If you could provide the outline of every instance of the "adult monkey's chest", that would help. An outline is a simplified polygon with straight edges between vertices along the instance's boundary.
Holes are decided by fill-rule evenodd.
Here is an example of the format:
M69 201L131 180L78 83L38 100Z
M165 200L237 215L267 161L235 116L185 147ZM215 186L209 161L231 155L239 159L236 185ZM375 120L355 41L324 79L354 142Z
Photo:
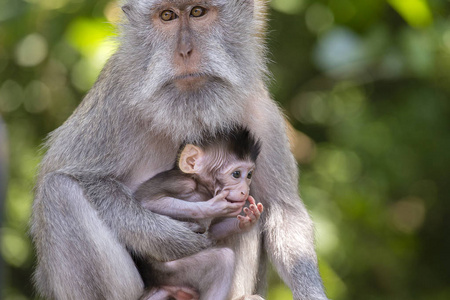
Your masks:
M124 182L127 187L129 187L133 193L139 185L161 172L171 169L175 162L179 146L169 140L161 140L157 143L153 142L148 142L144 145L145 151L139 160L137 160L128 173Z

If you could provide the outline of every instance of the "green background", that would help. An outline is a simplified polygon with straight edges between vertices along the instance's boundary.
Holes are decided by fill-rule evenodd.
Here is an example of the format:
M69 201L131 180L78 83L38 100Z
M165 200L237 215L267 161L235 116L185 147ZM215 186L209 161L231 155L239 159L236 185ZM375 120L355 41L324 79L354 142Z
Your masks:
M450 299L450 223L446 218L450 216L450 129L450 2L446 0L273 0L270 5L270 16L268 42L271 73L270 91L282 107L292 127L293 151L299 162L301 194L316 224L319 267L330 299ZM35 260L27 231L35 172L42 155L40 146L45 136L67 118L93 83L104 62L114 49L113 25L120 11L114 1L62 0L1 0L0 5L0 112L6 124L9 138L9 182L0 233L0 251L4 264L0 299L33 299L30 275ZM290 292L273 272L270 279L269 299L276 300L292 299Z

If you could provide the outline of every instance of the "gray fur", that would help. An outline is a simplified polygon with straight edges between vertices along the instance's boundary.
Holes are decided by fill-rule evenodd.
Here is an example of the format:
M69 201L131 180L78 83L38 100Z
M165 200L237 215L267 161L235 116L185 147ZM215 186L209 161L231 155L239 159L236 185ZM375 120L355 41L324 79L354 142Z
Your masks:
M143 284L127 251L162 261L174 260L197 253L211 245L204 235L195 234L178 222L143 209L131 195L137 186L161 171L170 169L182 140L198 138L205 128L213 130L238 123L249 128L263 143L252 185L252 195L267 208L261 217L260 224L247 233L232 238L232 249L235 254L236 266L230 299L261 292L264 286L259 267L267 255L297 299L326 299L317 267L312 223L298 195L297 167L289 148L281 113L269 96L264 83L266 71L264 49L261 39L261 21L259 17L263 9L253 7L253 3L262 4L257 0L204 0L200 2L219 6L219 21L204 34L195 36L195 43L203 55L199 69L211 79L202 89L181 93L171 82L175 75L168 53L176 47L176 41L154 29L147 16L160 0L129 0L127 10L129 19L121 27L121 45L105 66L94 86L70 118L49 136L37 181L31 225L31 231L37 254L37 266L34 278L39 293L48 299L138 299L143 292ZM175 4L187 1L168 0Z
M213 197L214 190L211 191L191 174L186 174L176 167L172 169L159 173L142 184L138 188L134 193L133 196L142 206L148 208L145 204L153 202L153 200L167 197L179 199L191 202L207 201ZM189 228L198 233L205 233L209 227L212 220L211 218L198 220L185 218L179 218L179 219L193 224Z

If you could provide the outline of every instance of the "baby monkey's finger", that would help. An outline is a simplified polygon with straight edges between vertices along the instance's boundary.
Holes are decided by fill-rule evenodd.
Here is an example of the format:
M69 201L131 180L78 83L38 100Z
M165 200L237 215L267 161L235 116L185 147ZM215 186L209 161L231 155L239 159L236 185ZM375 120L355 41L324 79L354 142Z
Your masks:
M246 215L249 215L250 211L250 209L246 207L244 207L243 210Z
M253 215L254 215L258 218L260 217L260 213L259 208L255 205L251 204L253 205L250 205L250 210L252 211Z
M264 204L259 203L258 202L257 207L260 213L262 213L264 208L263 205Z
M249 217L238 215L239 225L239 226L241 229L248 228L251 224L252 223Z
M253 210L251 210L247 208L245 208L244 211L246 214L249 219L250 217L251 222L253 222L257 220L257 216L254 214Z
M229 194L229 190L222 190L222 191L218 193L215 197L216 198L226 198Z
M237 217L240 222L246 222L246 223L250 221L248 217L240 215L237 216Z

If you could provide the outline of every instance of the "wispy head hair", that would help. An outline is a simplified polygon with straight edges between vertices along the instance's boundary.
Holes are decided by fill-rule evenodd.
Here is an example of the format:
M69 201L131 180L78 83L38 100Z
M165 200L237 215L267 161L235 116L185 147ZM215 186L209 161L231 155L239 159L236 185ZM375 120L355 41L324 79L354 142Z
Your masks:
M229 153L234 154L238 160L250 160L255 163L261 149L261 144L260 140L255 138L255 137L247 128L240 125L235 125L230 127L224 128L215 132L205 132L199 140L192 142L192 144L196 145L206 150L211 147L225 149Z

